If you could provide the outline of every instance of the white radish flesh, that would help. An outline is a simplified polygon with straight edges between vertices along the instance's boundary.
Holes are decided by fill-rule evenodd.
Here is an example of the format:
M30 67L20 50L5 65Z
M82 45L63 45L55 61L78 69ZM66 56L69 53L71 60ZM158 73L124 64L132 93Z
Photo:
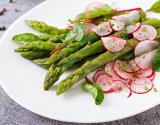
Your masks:
M122 70L119 64L121 61L116 61L114 67L114 69L117 75L121 78L127 80L133 78L133 74L129 73L126 72Z
M113 30L112 29L109 22L104 22L106 23L101 23L97 26L92 29L92 31L96 33L97 35L102 36L106 36L112 33Z
M153 26L149 25L141 25L141 26L137 31L133 33L133 37L140 41L149 40L154 40L155 39L157 35L157 31Z
M93 77L93 81L95 81L96 83L96 81L100 74L101 75L105 74L107 73L103 70L99 70L95 72Z
M127 25L131 24L139 20L140 17L139 12L140 11L135 10L133 11L128 12L128 14L124 14L116 16L115 16L112 18L118 21L124 22L126 26Z
M86 30L85 28L85 32L84 30L85 34L88 34L92 32L92 28L93 30L96 26L97 25L90 23L85 24L88 26Z
M125 46L126 44L126 40L124 40L124 39L112 36L108 36L110 37L102 37L101 39L104 46L108 51L113 52L118 52L122 50Z
M153 59L157 51L157 49L156 49L154 50L153 50L147 53L135 58L135 61L138 66L143 69L149 68L151 66L152 62Z
M152 76L154 72L154 70L150 67L151 68L143 69L137 72L137 77L142 78L148 78Z
M134 79L131 84L131 91L138 94L143 94L148 92L152 90L153 86L153 85L152 81L148 78L142 78L144 79L140 78L136 78L138 79Z
M110 24L113 30L116 31L120 31L125 28L125 23L117 20L111 19L110 22Z
M111 89L111 83L113 83L113 81L112 77L108 76L110 75L104 74L103 75L99 75L96 81L96 83L100 85L100 86L104 92L109 92Z
M136 72L140 70L140 67L137 66L134 60L130 60L132 61L120 61L119 64L122 70L129 73L132 73Z
M129 25L125 28L127 29L127 33L130 34L135 32L141 27L141 23L137 23L134 25Z
M146 53L151 51L156 48L157 48L157 47L159 44L159 42L152 40L147 40L143 41L139 43L138 44L135 48L134 52L135 56L139 56Z

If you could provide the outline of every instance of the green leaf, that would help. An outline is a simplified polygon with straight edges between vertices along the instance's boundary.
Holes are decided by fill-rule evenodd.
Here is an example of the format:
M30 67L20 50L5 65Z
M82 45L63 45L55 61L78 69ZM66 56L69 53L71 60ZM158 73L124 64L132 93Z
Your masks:
M81 41L83 39L84 35L84 30L88 27L86 25L79 22L73 22L74 27L67 35L64 41L65 42L72 41L76 40L74 41Z
M158 1L154 3L148 11L152 11L158 13L160 13L160 0L158 0Z
M159 46L155 56L154 57L152 63L152 68L156 71L160 72L160 46Z
M99 105L103 102L104 98L104 94L102 90L97 83L95 83L90 80L86 77L86 82L83 83L82 86L84 89L85 90L92 95L96 105Z

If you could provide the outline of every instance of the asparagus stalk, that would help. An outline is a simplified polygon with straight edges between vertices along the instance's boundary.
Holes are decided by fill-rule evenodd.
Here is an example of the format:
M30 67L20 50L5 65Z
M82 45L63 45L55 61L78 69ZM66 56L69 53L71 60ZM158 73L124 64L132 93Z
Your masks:
M102 54L96 58L91 61L89 61L84 64L78 69L72 73L66 78L62 81L56 91L56 94L59 95L63 93L74 85L80 80L90 73L91 72L98 68L99 68L107 63L114 61L120 57L121 56L129 52L134 49L135 46L137 45L138 41L134 39L130 39L132 40L128 40L125 48L121 51L116 53L112 53L108 51Z
M77 15L75 20L82 21L87 21L85 20L96 18L101 16L113 14L113 13L116 11L109 6L110 5L105 4L103 7L94 9L93 10L81 13L78 15Z
M52 64L52 65L49 69L48 73L46 75L44 83L44 89L47 90L55 83L64 72L75 65L75 63L76 63L87 57L95 54L104 52L105 50L105 49L102 44L101 41L98 41L90 45L87 45L87 46L72 54L62 60L57 64L59 65L56 65Z
M29 42L42 41L57 42L61 42L61 38L62 39L66 36L64 34L58 35L36 35L32 33L21 33L23 34L18 34L14 36L13 36L12 40L15 42Z
M99 38L95 33L91 33L87 35L82 39L83 40L79 42L75 42L71 44L70 44L56 53L50 56L50 58L45 62L41 64L41 66L43 65L44 67L48 67L55 63L56 63L60 60L66 57L70 54L77 51L84 46L89 43L92 43L100 39Z
M23 57L30 60L38 59L42 58L47 57L49 56L49 52L47 51L28 51L26 52L22 52L21 55Z
M24 52L34 50L39 51L37 50L46 51L50 51L50 52L59 47L63 45L62 43L55 43L47 42L38 41L34 42L28 43L20 47L15 50L17 52Z
M34 62L34 63L46 69L50 68L48 67L43 66L45 65L40 65L43 63L47 61L49 59L47 58L38 58L32 61Z
M66 29L59 29L56 27L50 26L43 22L34 20L26 20L26 24L35 30L36 30L43 33L51 35L55 35L64 34L68 33L68 30Z

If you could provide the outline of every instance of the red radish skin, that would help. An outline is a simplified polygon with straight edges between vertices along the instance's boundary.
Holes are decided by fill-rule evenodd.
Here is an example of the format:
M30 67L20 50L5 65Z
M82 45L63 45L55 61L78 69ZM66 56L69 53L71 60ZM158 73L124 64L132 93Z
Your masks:
M104 6L104 4L100 2L97 1L97 2L90 3L89 6L88 4L85 10L86 11L91 11L97 8L100 8Z
M50 54L53 55L65 47L64 45L62 46L61 46L51 52Z
M156 49L154 50L153 50L147 53L135 58L135 61L138 66L142 69L147 69L145 68L151 67L152 61L157 51L157 49Z
M123 22L118 21L114 19L110 19L109 21L112 29L114 30L112 31L117 31L115 32L120 31L125 28L125 23Z
M142 79L138 78L136 79L134 79L131 83L131 90L133 93L140 94L144 94L150 91L151 91L154 86L152 82L149 78L142 78L144 79L140 78Z
M133 74L125 72L121 69L119 63L121 61L116 61L114 66L114 70L119 77L126 80L131 79L133 78Z
M129 34L131 34L135 32L141 27L141 23L136 23L136 25L129 25L126 27L128 35Z
M138 40L140 41L149 40L154 40L155 39L157 35L157 31L153 26L149 25L141 25L141 26L137 31L133 33L133 37Z
M143 10L140 8L132 8L132 9L120 10L116 10L119 12L128 12L138 10Z
M143 69L137 72L137 77L140 78L148 78L152 76L154 72L154 70L150 67L151 68Z
M103 22L105 23L100 23L99 25L92 29L92 31L96 33L97 35L102 36L106 36L112 33L113 31L111 27L109 22Z
M126 40L123 39L118 37L113 36L110 36L106 37L102 37L101 40L103 45L108 51L113 52L118 52L122 50L125 46L126 44Z
M140 70L140 67L138 67L134 60L129 60L131 61L119 61L120 68L125 72L132 73L134 73Z
M96 82L98 77L100 76L98 75L102 75L107 73L103 70L99 70L95 72L93 77L93 81Z
M108 76L110 75L104 74L103 75L99 75L96 81L96 83L100 85L101 88L105 93L110 92L111 92L112 88L111 89L111 84L113 81L112 77Z
M156 49L159 44L159 42L158 41L150 40L144 40L146 41L139 42L135 48L134 52L135 56L139 56L146 53L151 51L155 49Z
M152 75L149 77L148 77L152 82L155 78L155 70Z
M129 25L139 20L140 16L139 11L135 10L133 11L131 11L126 14L124 14L112 17L114 19L118 21L124 22L126 24L124 25Z

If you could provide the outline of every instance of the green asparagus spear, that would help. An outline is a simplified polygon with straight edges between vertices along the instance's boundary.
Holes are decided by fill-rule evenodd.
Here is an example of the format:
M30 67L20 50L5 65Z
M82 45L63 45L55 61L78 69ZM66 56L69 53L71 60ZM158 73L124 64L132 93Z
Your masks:
M109 6L110 5L104 4L106 5L102 5L104 6L100 8L96 8L90 11L85 12L81 13L78 15L77 15L75 20L82 21L87 21L85 20L96 18L101 16L113 14L113 13L116 11Z
M34 62L34 63L46 69L50 68L48 67L43 66L45 65L40 65L43 63L47 61L49 59L47 58L39 58L32 61Z
M51 35L65 34L69 32L68 31L67 29L59 29L56 27L50 26L43 22L34 20L26 20L26 24L35 30L37 30L37 31Z
M131 52L125 54L118 58L120 60L124 61L128 61L134 58L135 57L134 52L135 51L131 51Z
M49 56L49 52L47 51L28 51L26 52L22 52L21 55L23 57L30 60L38 59L42 58L47 57Z
M99 53L99 54L105 51L106 50L103 46L101 42L102 41L98 41L90 45L87 45L87 46L72 54L62 60L57 64L59 65L54 65L54 64L50 67L48 73L46 75L44 83L44 89L47 90L55 83L64 72L70 68L75 65L75 63L79 62L80 61L86 57Z
M34 42L28 43L20 47L15 50L17 52L22 52L34 50L39 51L37 50L46 51L50 51L50 52L59 47L63 45L62 43L55 43L47 42L38 41Z
M28 42L43 41L54 42L59 43L57 42L62 42L62 39L66 38L65 37L65 35L64 34L58 35L36 35L32 33L24 33L22 34L18 34L14 36L13 36L12 40L15 42Z
M104 92L103 91L98 84L93 82L89 79L86 77L86 81L82 84L83 89L92 95L94 99L96 105L99 105L103 102L104 98Z
M38 36L32 33L22 33L24 34L20 34L13 36L12 40L16 42L28 42L39 41L40 39Z
M70 44L56 53L51 56L48 60L49 61L47 61L40 65L44 65L44 67L48 67L55 63L56 63L60 60L66 57L70 54L76 51L77 51L84 46L89 43L92 43L100 39L99 38L95 33L91 33L89 34L83 37L85 38L81 39L83 40L79 42L75 42L71 44Z
M108 51L102 54L96 58L91 61L89 61L84 64L78 69L72 73L65 79L62 81L56 91L56 94L59 95L63 93L70 88L77 82L83 78L91 72L98 68L99 68L107 63L112 62L110 61L115 61L117 59L121 56L129 52L137 45L138 41L134 39L130 39L132 40L128 40L126 46L121 52L113 53L112 53Z

